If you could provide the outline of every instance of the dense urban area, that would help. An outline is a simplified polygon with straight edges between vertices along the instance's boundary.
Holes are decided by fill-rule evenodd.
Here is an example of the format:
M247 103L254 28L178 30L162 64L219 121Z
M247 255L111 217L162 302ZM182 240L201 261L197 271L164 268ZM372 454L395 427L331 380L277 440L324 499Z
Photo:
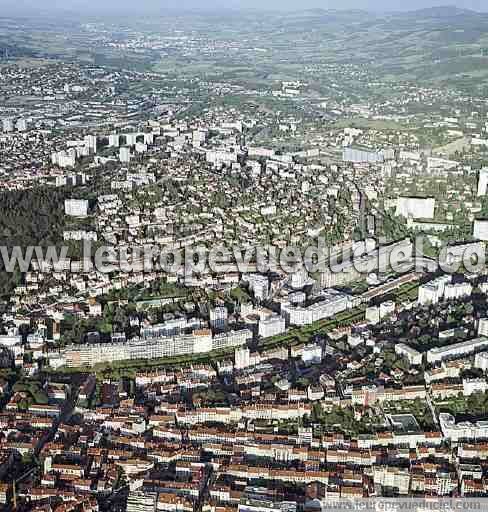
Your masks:
M488 498L488 272L484 263L488 233L488 14L447 7L397 14L315 10L290 13L208 13L118 18L0 15L0 506L6 511L59 512L322 512L331 501L373 498Z

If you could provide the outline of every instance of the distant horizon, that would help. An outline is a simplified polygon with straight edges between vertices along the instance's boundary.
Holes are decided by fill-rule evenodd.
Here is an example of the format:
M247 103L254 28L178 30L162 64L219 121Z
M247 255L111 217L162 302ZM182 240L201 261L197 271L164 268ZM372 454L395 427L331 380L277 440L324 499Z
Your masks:
M105 0L99 3L92 0L69 0L62 2L55 0L6 0L0 16L13 14L44 13L74 13L90 15L95 14L111 14L116 17L120 15L139 13L143 15L147 13L164 12L183 12L215 13L215 11L231 12L248 11L259 11L296 13L313 10L345 12L350 11L361 11L379 14L404 13L438 8L443 9L453 8L482 13L488 12L488 6L484 0L473 0L441 3L416 0L407 4L400 0L391 1L384 5L382 0L333 0L326 3L315 0L303 0L298 9L295 1L289 0L264 0L260 2L253 0L231 0L227 2L220 0L207 1L202 5L203 1L189 0L162 2L155 0L139 0L135 2L123 2L123 0Z

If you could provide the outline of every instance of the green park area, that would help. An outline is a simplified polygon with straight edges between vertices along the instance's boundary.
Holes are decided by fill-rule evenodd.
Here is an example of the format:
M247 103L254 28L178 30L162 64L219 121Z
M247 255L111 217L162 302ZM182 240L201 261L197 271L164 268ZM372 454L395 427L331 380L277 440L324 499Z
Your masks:
M39 381L31 380L27 379L23 379L16 382L13 387L13 392L25 393L27 397L18 404L21 409L27 409L29 406L34 404L39 405L43 405L48 404L48 397L44 390L42 389Z
M432 414L428 405L424 400L418 398L414 400L403 400L384 402L381 406L385 414L398 415L403 415L410 414L414 416L421 427L425 429L430 429L434 428L435 424Z
M455 416L459 414L477 416L486 416L488 413L488 393L475 393L466 397L461 395L440 401L436 401L435 405L438 412L443 413L449 413Z

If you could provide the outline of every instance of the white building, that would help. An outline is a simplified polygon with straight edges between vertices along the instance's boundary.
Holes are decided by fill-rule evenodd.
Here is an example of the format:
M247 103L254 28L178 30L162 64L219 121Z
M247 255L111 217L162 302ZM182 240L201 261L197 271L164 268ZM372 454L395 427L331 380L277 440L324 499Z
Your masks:
M269 282L267 277L259 274L252 274L245 277L245 278L249 284L250 291L254 294L255 298L259 300L264 300L268 298L269 290Z
M250 350L246 347L241 347L236 349L234 354L235 358L235 368L239 370L239 369L243 369L251 366Z
M86 217L88 212L88 201L86 200L70 199L65 201L65 211L66 215L76 217Z
M89 153L96 154L97 150L97 136L95 135L88 135L84 137L85 145L88 149Z
M480 171L478 181L478 185L477 196L479 197L486 196L488 188L488 168L482 168Z
M488 220L476 220L474 221L473 230L473 237L479 240L484 241L488 241Z
M290 277L290 286L294 289L296 290L301 289L305 286L309 284L310 284L311 280L310 280L306 270L302 269L302 270L293 273Z
M478 335L488 337L488 318L482 318L479 320L478 329Z
M477 354L476 354L475 358L474 367L486 372L488 371L488 352L482 352Z
M307 307L297 307L293 306L289 303L283 303L281 306L282 314L287 320L290 325L307 325L326 318L329 318L349 308L349 296L342 292L331 289L323 293L322 300Z
M266 338L279 335L286 331L286 322L284 318L277 315L273 315L266 319L260 320L258 328L258 333L260 337Z
M140 328L140 336L145 339L152 338L157 338L167 336L173 336L178 335L186 331L202 329L205 324L204 320L197 318L188 318L182 317L168 320L163 323L153 325Z
M471 354L481 349L488 347L488 337L480 337L478 338L444 347L437 347L430 349L427 353L427 361L430 363L437 363L447 359L460 357L466 355Z
M380 322L380 311L379 307L375 306L371 306L366 309L365 317L368 322L374 325Z
M463 379L463 396L469 396L475 393L485 393L488 389L488 384L485 379Z
M118 134L110 134L109 137L109 147L119 147L120 142L120 138Z
M56 165L62 168L70 167L74 167L76 165L77 153L76 149L71 148L67 151L61 151L56 153L52 153L51 158L52 165Z
M300 291L289 294L287 298L289 302L294 305L303 305L306 301L306 294L303 292Z
M154 359L188 355L205 353L217 350L228 349L244 345L252 339L252 332L247 329L212 336L211 331L207 330L196 331L189 335L171 336L147 339L140 338L125 342L98 344L72 345L65 348L61 354L66 361L66 366L73 367L92 366L99 363L105 363L113 361Z
M395 353L407 359L410 365L422 365L422 354L416 350L409 346L401 343L395 345Z
M455 418L451 414L445 413L441 413L439 416L439 421L442 432L445 438L449 439L452 442L457 442L460 440L469 440L486 439L488 436L488 421L481 421L473 423L467 421L461 422L456 424Z
M444 291L444 300L450 300L459 299L465 297L470 296L472 292L472 285L469 283L458 283L456 284L446 284Z
M7 335L0 335L0 346L7 349L16 357L20 356L24 353L24 349L22 345L22 336L15 334L9 334Z
M322 359L322 347L317 344L309 344L304 347L301 356L302 361L306 364L317 364L321 363Z
M210 324L212 328L217 329L225 329L227 325L228 316L228 312L226 308L222 306L220 306L210 310Z
M131 152L129 147L121 147L119 150L119 158L120 162L125 163L129 163L131 158Z
M23 132L27 131L28 127L28 124L26 120L22 118L19 118L16 123L16 127L17 131L22 132Z
M9 118L3 118L2 121L2 128L4 132L9 133L7 132L11 132L14 130L14 126L13 119Z
M126 143L129 146L133 146L136 144L137 140L137 133L127 133L126 135L125 133Z
M90 231L78 230L76 231L67 231L63 232L63 239L67 241L68 240L74 240L78 241L85 240L97 241L97 233L94 231Z
M128 496L126 508L127 512L155 512L157 504L157 493L151 493L137 492L131 491Z
M446 285L452 282L452 275L445 275L438 278L419 287L419 291L418 302L421 305L436 304L443 298Z
M382 303L381 303L379 308L380 318L381 319L382 319L393 314L395 311L396 306L394 301L386 301Z
M435 202L434 198L404 197L400 196L397 200L396 215L400 215L406 218L413 218L432 219L434 218Z

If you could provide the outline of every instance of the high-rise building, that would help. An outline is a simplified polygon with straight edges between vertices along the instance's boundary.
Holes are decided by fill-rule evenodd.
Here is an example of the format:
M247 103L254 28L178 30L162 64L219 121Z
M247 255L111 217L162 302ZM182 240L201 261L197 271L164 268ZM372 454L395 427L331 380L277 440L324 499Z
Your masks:
M87 148L89 153L91 153L96 154L97 150L97 136L95 135L86 135L84 139L85 143L85 147Z
M56 165L62 168L70 167L74 167L76 165L77 153L76 149L71 148L67 151L62 151L55 153L51 154L51 161L53 165Z
M125 135L126 139L126 144L129 146L133 146L136 144L137 140L137 134L135 133L130 133Z
M260 320L258 328L258 332L260 337L266 338L278 335L284 333L286 329L286 323L285 318L277 315L274 315L266 319Z
M478 189L477 193L478 197L484 196L487 194L488 188L488 168L485 167L480 170L478 181Z
M436 279L429 282L419 287L418 302L421 305L437 304L443 297L444 295L446 285L450 284L452 279L452 275L444 275L446 276L441 276Z
M22 132L27 131L28 126L26 120L22 118L19 118L16 123L16 127L17 131Z
M217 307L210 310L210 324L212 328L217 329L225 329L227 324L228 314L226 307L220 306L222 307Z
M482 352L475 355L475 362L474 364L475 368L481 369L481 370L485 372L488 371L488 352Z
M12 119L10 118L3 118L2 121L2 127L4 132L9 133L7 132L12 132L14 129L14 124Z
M119 158L122 163L129 163L130 161L131 155L130 148L128 147L121 147L119 151Z
M488 241L488 220L476 220L474 221L473 232L473 237L478 240L484 241Z
M144 136L144 144L147 145L152 145L154 142L154 134L152 133L145 133Z
M119 135L117 134L110 134L109 137L109 146L112 147L119 147Z
M488 318L482 318L479 320L478 329L478 335L488 337Z
M263 275L253 274L246 277L247 281L248 281L250 290L252 291L256 299L260 300L264 300L268 298L269 290L269 282L267 277Z
M339 291L331 289L323 293L320 301L313 304L307 307L297 307L293 306L289 303L281 303L281 310L282 316L286 318L288 324L295 325L307 325L320 320L331 317L345 310L349 307L350 300L348 295Z
M248 367L251 365L250 358L250 351L248 347L240 347L235 350L235 368L238 369L243 369Z

